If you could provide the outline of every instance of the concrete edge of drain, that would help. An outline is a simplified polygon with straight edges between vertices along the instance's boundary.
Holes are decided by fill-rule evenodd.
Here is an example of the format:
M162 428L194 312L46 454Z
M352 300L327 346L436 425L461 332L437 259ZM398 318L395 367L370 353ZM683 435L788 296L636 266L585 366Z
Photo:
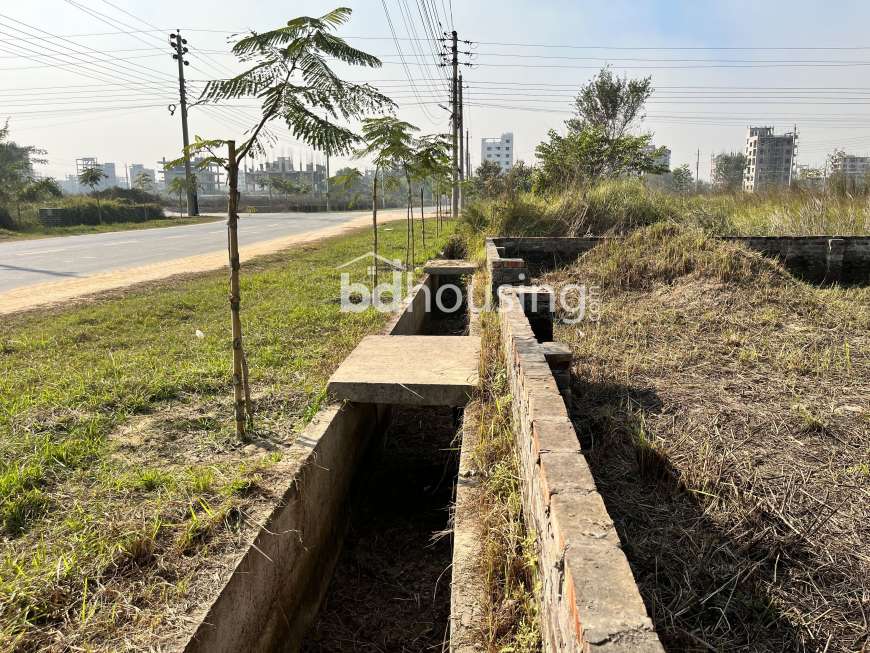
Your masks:
M474 507L479 485L472 459L472 450L476 446L477 436L476 429L478 416L471 404L464 409L463 414L460 449L460 457L454 504L452 508L453 549L452 555L449 647L450 653L475 653L481 651L480 638L483 626L483 596L481 590L485 585L480 561L483 544L483 533ZM469 313L469 334L480 336L480 318L479 309Z
M324 405L292 445L287 457L295 461L289 467L282 498L275 503L263 524L247 541L217 593L188 619L189 626L170 649L178 653L233 653L244 651L296 650L317 612L332 575L347 524L347 497L356 464L373 432L384 422L388 409L346 403ZM425 325L424 294L420 288L432 285L432 277L425 273L412 294L403 301L402 309L387 322L381 333L392 335L411 335L421 333ZM341 437L352 431L358 437Z

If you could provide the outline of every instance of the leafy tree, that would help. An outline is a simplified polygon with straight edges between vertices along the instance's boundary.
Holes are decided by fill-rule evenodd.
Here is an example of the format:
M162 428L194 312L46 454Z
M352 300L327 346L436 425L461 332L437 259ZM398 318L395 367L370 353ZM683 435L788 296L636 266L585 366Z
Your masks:
M49 197L61 197L63 193L57 182L52 178L44 178L40 179L29 179L17 189L16 196L18 217L21 218L21 203L26 202L37 202Z
M714 160L713 179L713 185L717 190L730 191L739 191L743 185L743 180L746 163L746 156L742 153L733 153L722 153L716 156Z
M145 172L140 172L136 177L133 183L135 188L141 191L146 192L150 192L153 188L153 181L152 176Z
M671 183L673 191L682 194L689 194L692 190L694 183L694 179L690 168L688 164L683 164L671 172L672 176Z
M651 96L653 89L650 77L629 80L625 77L620 78L614 74L606 65L589 83L582 87L574 102L576 115L569 123L569 128L580 131L584 126L601 130L605 139L610 142L614 142L626 135L632 126L644 117L643 112L646 100Z
M355 154L357 158L371 158L376 166L373 182L373 253L377 256L378 252L377 229L377 198L379 172L395 167L399 167L406 171L413 152L413 133L419 128L394 116L366 117L362 122L362 138L365 146L357 149ZM374 281L377 285L377 259L374 266ZM408 249L410 249L410 234L408 240ZM408 251L405 258L409 257Z
M364 176L362 172L356 168L347 167L341 169L333 176L329 180L329 186L351 196L348 202L348 208L352 208L356 206L357 201L365 188L363 181Z
M502 169L500 165L494 161L484 160L476 170L472 183L472 188L473 192L483 197L492 197L500 193L503 185L502 173Z
M102 225L102 219L100 197L96 193L96 189L107 176L105 172L101 168L95 167L89 167L82 170L78 177L79 184L87 186L91 189L91 194L95 196L97 202L98 214L98 223Z
M331 184L338 188L346 191L355 189L363 180L363 175L358 168L343 168L336 173L330 180Z
M180 215L184 216L184 203L187 197L188 185L186 178L183 176L174 176L167 187L167 192L171 195L177 195ZM196 186L196 176L191 176L191 185Z
M553 130L548 131L548 141L543 142L535 149L540 165L536 177L536 188L562 187L583 182L591 184L604 177L615 177L645 172L658 173L667 171L655 161L663 154L665 148L652 148L652 134L633 135L630 130L643 118L643 106L652 92L651 79L630 80L616 76L606 66L587 84L583 86L575 100L575 116L566 122L567 131L564 136Z
M417 142L412 157L412 176L421 182L420 186L421 222L422 243L425 248L425 227L423 182L428 182L433 187L437 178L448 175L451 171L450 160L450 145L445 134L433 134L421 137Z
M9 140L9 124L7 120L0 129L0 204L6 204L15 199L22 189L32 177L34 165L46 163L45 155L46 151L33 146L22 146L13 141Z
M380 59L352 46L333 32L349 20L353 10L340 6L319 17L302 16L288 21L286 25L263 33L254 32L238 41L231 50L248 68L234 78L208 81L198 103L217 103L253 98L261 102L260 117L238 148L233 140L195 138L186 155L207 153L200 166L219 164L226 168L229 188L228 209L228 247L230 263L230 303L232 319L233 369L236 432L241 438L246 433L245 414L253 419L247 365L242 342L240 310L238 235L238 166L247 155L265 154L266 146L276 140L266 125L275 120L281 120L296 139L312 147L336 155L349 154L360 138L341 123L395 105L390 99L368 84L344 80L333 71L329 62L335 60L347 66L381 67ZM217 148L227 147L227 156L217 155Z

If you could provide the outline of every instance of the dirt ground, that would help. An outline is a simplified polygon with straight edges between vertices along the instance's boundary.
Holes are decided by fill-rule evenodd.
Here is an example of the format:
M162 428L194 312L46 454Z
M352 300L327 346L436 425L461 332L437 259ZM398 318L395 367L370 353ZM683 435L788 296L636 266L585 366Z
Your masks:
M454 448L455 430L451 408L422 408L418 409L397 409L391 425L379 451L375 451L367 475L361 482L349 532L319 616L302 648L307 653L349 651L384 652L407 652L440 651L449 634L451 539L444 532L447 527L458 462L458 452Z

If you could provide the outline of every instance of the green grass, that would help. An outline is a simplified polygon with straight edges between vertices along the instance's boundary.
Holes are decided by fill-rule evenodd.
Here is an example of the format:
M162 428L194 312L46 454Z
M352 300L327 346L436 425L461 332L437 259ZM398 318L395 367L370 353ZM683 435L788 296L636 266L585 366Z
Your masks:
M213 222L223 219L222 216L209 215L207 216L164 218L153 219L143 222L119 222L110 224L94 225L83 225L52 227L48 227L37 224L29 223L21 230L13 230L0 228L0 241L33 239L50 237L133 230L148 229Z
M365 231L291 249L244 264L242 271L242 320L257 414L254 429L243 443L237 440L232 427L229 314L225 271L144 286L78 307L6 317L0 343L0 515L0 650L42 651L49 646L141 650L172 623L172 606L207 595L202 565L228 551L270 499L270 482L280 473L283 457L299 429L321 406L325 382L332 370L364 335L381 329L388 316L375 312L341 313L337 265L370 251L370 235ZM401 259L405 232L394 223L380 233L381 254ZM427 252L417 254L420 263L437 251L430 227ZM365 261L349 269L353 275L365 275Z

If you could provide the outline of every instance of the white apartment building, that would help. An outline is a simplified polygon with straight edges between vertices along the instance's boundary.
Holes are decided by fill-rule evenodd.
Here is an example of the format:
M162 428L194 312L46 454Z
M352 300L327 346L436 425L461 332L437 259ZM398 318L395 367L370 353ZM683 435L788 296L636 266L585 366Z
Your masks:
M859 156L848 154L842 151L836 151L831 156L831 169L832 173L843 173L847 179L855 180L858 184L863 185L870 171L870 157L866 156Z
M481 162L486 161L493 161L499 164L504 172L508 170L513 166L513 153L514 141L512 133L504 133L498 138L485 138L481 139Z
M754 192L777 187L790 186L795 177L795 160L797 149L797 132L790 132L776 136L772 127L750 127L748 131L745 150L746 160L743 187L745 191Z

